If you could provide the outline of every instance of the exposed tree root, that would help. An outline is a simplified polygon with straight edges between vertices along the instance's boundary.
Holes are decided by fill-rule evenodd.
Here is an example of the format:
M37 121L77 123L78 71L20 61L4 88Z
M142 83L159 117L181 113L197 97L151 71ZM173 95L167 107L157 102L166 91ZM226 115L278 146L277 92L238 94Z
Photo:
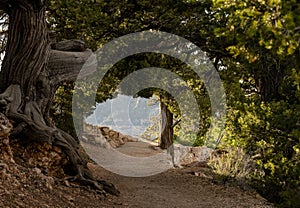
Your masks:
M114 185L105 181L99 181L94 178L87 166L87 161L83 157L79 151L79 145L74 138L65 132L57 128L48 126L44 120L44 117L39 107L35 101L31 101L24 99L26 103L22 103L21 96L21 90L19 85L10 85L4 93L0 95L0 104L4 110L8 118L13 120L15 128L11 133L15 136L20 134L27 139L26 142L47 142L52 145L61 147L67 156L70 164L73 170L69 171L75 173L75 175L68 178L70 180L77 181L85 185L87 185L97 190L101 193L105 193L105 192L116 195L119 195L119 191L114 187Z

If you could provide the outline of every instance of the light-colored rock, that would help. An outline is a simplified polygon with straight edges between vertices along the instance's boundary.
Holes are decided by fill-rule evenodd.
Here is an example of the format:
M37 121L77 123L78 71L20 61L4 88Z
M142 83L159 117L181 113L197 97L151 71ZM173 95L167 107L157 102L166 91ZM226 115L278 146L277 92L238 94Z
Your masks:
M11 131L13 127L9 120L8 119L4 114L0 113L0 137L4 137L8 136L9 132Z
M181 145L182 144L174 144L172 148L171 146L168 150L169 154L171 155L173 164L175 166L179 166L177 167L181 166L181 163L182 161L186 156L189 152L190 151L190 147Z
M171 147L169 151L171 155L173 158L172 158L174 165L180 167L180 166L184 166L195 162L202 162L207 160L210 156L214 150L205 146L198 147L184 146L180 144L174 144L174 153L171 152Z
M214 149L204 146L200 147L196 147L198 148L197 151L198 154L195 155L198 159L199 162L203 162L207 160L211 155L213 153Z
M106 141L105 137L101 134L94 137L94 139L95 143L101 146L103 146L104 143L106 143Z

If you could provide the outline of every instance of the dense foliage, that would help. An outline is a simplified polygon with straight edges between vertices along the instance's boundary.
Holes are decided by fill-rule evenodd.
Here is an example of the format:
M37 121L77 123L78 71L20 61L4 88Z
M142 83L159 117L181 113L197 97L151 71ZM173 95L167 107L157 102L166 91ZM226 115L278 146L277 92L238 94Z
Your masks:
M299 89L299 42L300 8L296 1L270 1L213 1L217 19L226 20L224 27L215 27L215 34L219 37L228 38L232 45L226 48L234 57L226 61L227 67L224 78L233 81L228 87L229 104L228 121L224 143L228 145L241 146L255 159L257 171L253 176L253 182L256 189L265 197L280 204L285 207L299 207L300 156L299 148L300 140Z
M188 38L192 33L197 34L197 38L189 37L195 42L206 48L207 39L211 39L207 34L211 28L209 16L205 9L208 9L209 3L189 3L179 1L175 3L155 1L123 1L119 2L109 1L52 1L49 7L49 23L51 27L55 32L58 40L76 38L85 40L89 48L95 50L112 39L129 33L152 29L160 30L170 32ZM203 140L206 130L209 126L209 120L206 120L210 113L208 97L201 81L188 67L169 57L149 53L147 54L142 54L126 58L113 67L106 76L105 80L100 83L97 95L97 102L101 102L112 97L115 88L125 76L136 70L146 67L154 66L163 68L167 68L179 75L185 80L194 92L201 107L202 115L200 127L203 130L196 135L196 144L203 144ZM178 106L168 94L158 89L150 89L139 93L139 96L149 97L153 94L162 95L165 99L160 100L168 105L169 110L179 119L180 113ZM71 105L63 102L66 94L71 94L73 89L64 87L64 90L60 90L56 97L55 106ZM55 120L60 123L63 123L62 119L57 110ZM176 134L184 134L176 130ZM179 25L175 29L173 25ZM64 129L70 132L73 130ZM198 32L201 27L201 33ZM185 30L189 28L190 31Z

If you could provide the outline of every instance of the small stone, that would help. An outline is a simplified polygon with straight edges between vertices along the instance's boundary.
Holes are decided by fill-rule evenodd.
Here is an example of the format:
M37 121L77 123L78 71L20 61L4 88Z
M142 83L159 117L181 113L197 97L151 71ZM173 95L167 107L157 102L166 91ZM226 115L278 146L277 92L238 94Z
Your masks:
M35 167L34 170L38 175L42 173L42 171L38 168Z
M64 184L68 187L70 187L70 184L68 180L64 180Z

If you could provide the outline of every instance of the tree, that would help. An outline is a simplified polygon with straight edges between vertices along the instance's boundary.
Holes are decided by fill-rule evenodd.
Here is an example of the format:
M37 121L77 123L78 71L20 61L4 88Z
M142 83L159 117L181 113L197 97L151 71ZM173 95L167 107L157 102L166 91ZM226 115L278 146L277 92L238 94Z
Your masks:
M227 42L227 49L240 64L244 66L240 68L239 74L243 74L243 80L253 79L255 91L260 97L260 101L267 102L280 99L278 92L281 84L285 76L291 74L291 69L295 67L297 50L299 46L299 14L300 10L296 1L259 1L255 2L251 1L232 1L214 0L214 7L215 19L223 23L223 25L217 26L214 29L216 36Z
M232 57L221 59L225 66L221 72L227 86L228 109L228 115L226 133L223 143L236 146L241 146L253 157L256 164L257 173L253 175L252 183L258 192L272 202L280 203L284 207L298 207L299 189L300 158L299 151L299 111L299 57L299 29L300 21L299 16L300 8L297 1L232 1L214 0L214 7L215 20L221 23L215 29L216 37L226 42L226 48Z
M0 0L0 7L9 17L8 37L5 57L3 61L0 77L0 100L2 108L8 118L14 121L14 136L21 135L29 142L46 142L63 149L68 158L74 174L72 178L97 188L115 194L119 194L112 184L102 181L95 181L87 167L87 162L79 151L78 142L72 137L52 124L49 115L49 111L54 94L59 85L64 81L74 80L84 62L91 55L91 51L85 49L82 43L74 41L62 43L52 44L53 48L64 50L65 46L70 49L77 49L77 52L62 51L50 49L49 32L47 28L46 17L46 5L47 1L39 0L32 1L26 0L18 0L12 2L8 0Z

